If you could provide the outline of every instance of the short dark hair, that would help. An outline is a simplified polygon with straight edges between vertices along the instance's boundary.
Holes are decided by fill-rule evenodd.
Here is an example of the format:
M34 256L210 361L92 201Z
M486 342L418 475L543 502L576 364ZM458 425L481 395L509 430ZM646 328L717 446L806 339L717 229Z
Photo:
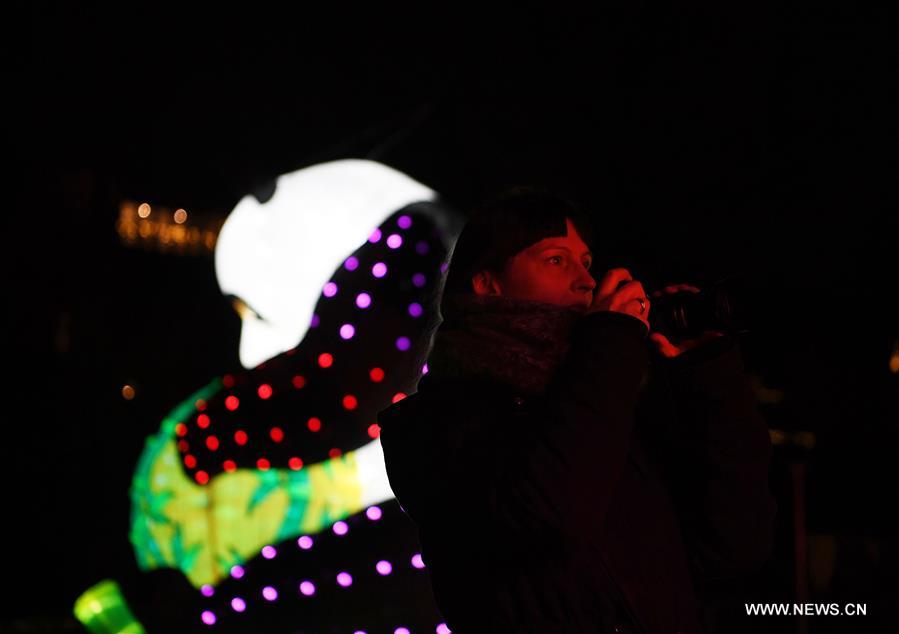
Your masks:
M504 271L510 259L519 252L545 238L565 236L567 232L566 219L570 219L584 242L592 248L593 235L590 220L576 204L567 199L539 188L518 186L507 189L483 202L474 208L454 245L443 291L447 293L472 293L472 276L479 271L488 270L499 273Z

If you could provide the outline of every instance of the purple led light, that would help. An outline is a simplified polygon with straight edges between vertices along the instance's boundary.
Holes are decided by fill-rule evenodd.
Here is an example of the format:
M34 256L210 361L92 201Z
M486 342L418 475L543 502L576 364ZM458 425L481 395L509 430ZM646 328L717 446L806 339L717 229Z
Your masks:
M370 520L375 521L380 519L382 515L381 509L377 506L370 506L366 511L366 515Z
M377 227L370 235L368 239L369 243L377 243L381 238L381 230Z
M381 278L385 276L387 272L387 266L382 262L378 262L372 266L372 274L377 278Z
M406 628L401 626L402 627L399 627L394 630L394 634L410 634L410 630Z
M358 258L354 256L350 256L345 260L344 265L345 268L350 271L353 271L357 269L359 264Z
M380 560L382 561L377 562L376 567L377 572L382 575L389 575L392 571L392 566L389 561L384 560Z
M357 295L356 300L356 305L360 308L368 308L371 304L371 297L368 293L362 292Z
M402 336L396 339L396 346L399 350L404 351L408 350L411 346L411 342L409 338L404 336Z
M420 553L416 553L411 559L411 563L414 568L419 569L423 569L425 566L422 557Z
M436 634L451 634L451 631L448 626L444 623L440 623L437 627L436 630Z
M333 526L333 532L338 535L345 535L348 531L348 525L343 521L337 521Z
M391 234L387 239L387 244L389 248L394 249L399 248L402 244L402 237L398 234Z
M318 326L320 322L320 319L318 314L313 314L312 319L311 317L310 327L313 328L319 327Z
M345 340L351 339L355 333L355 328L350 324L343 324L340 329L340 336Z
M337 294L337 289L338 291L337 285L333 282L329 282L324 285L323 290L323 294L327 297L332 297Z
M313 542L312 538L307 535L304 535L297 539L298 546L302 549L307 550L312 548Z
M423 313L423 309L420 303L414 302L408 306L408 310L409 314L413 317L420 317Z
M246 602L242 598L238 597L234 597L231 601L231 606L234 611L239 612L244 612L246 608Z
M262 556L267 559L273 559L277 553L274 547L269 545L264 547L261 552Z
M214 589L212 585L204 584L201 588L201 593L206 597L212 597L214 594Z
M419 288L423 287L425 285L426 281L424 274L420 273L415 273L412 278L413 285Z
M203 623L210 626L216 624L216 617L214 613L208 610L201 613L201 619Z
M409 229L412 225L412 220L410 216L406 215L401 215L397 221L397 225L402 229Z
M427 363L425 363L422 367L422 372L423 374L427 374L429 371Z
M236 565L231 568L230 574L233 578L238 579L243 578L245 570L240 565Z
M352 577L349 573L345 572L340 572L337 576L337 583L343 587L347 587L351 585L353 581Z
M428 253L430 249L428 243L422 240L417 242L415 246L415 251L420 255L424 255Z
M269 601L274 601L278 598L278 594L275 588L270 586L267 586L262 589L262 594L265 599Z
M357 630L352 634L366 634L366 632L362 630Z
M446 273L447 270L449 266L448 262L443 262L440 267L441 274L442 273Z
M303 595L308 596L312 596L315 592L315 587L313 583L309 581L303 581L300 585L300 591Z

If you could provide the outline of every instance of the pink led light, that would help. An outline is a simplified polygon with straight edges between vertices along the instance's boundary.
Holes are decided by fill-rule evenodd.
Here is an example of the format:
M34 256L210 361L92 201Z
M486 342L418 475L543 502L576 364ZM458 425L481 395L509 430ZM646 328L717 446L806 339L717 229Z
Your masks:
M389 561L384 560L380 560L382 561L377 562L376 567L377 572L382 575L389 575L392 571L392 566Z
M353 583L352 577L349 573L345 572L340 572L337 576L337 583L342 587L348 587Z
M379 520L382 516L381 509L377 506L370 506L366 511L366 515L370 520L375 521Z
M408 310L409 314L413 317L420 317L423 313L423 309L420 303L414 302L408 306Z
M423 569L425 566L422 557L420 553L416 553L411 559L411 563L414 568L419 569Z
M309 581L303 581L300 585L300 591L303 595L308 596L312 596L315 592L315 587L313 583Z
M372 270L372 274L377 278L382 278L386 275L387 271L387 266L382 262L378 262L373 265Z
M239 612L244 612L246 608L246 603L243 599L238 597L234 597L231 601L231 606L234 611Z
M236 565L231 568L230 574L233 578L238 579L242 578L245 572L242 566Z
M402 229L409 229L412 225L412 220L410 216L406 215L401 215L397 221L397 225Z
M404 336L402 336L396 339L396 346L399 350L404 351L408 350L411 346L411 342L409 338Z
M262 594L265 599L269 601L274 601L278 598L278 594L276 589L270 586L265 586L262 591Z
M348 531L348 525L343 521L337 521L333 526L333 532L338 535L345 535Z
M216 617L214 613L208 610L201 613L201 619L204 624L209 625L214 625L216 622Z
M424 363L422 367L422 372L423 374L427 374L429 371L427 363Z
M399 627L394 630L394 634L410 634L410 630L406 628L401 626L402 627Z
M413 285L419 288L425 286L426 282L426 278L423 273L415 273L412 278Z
M402 244L402 237L398 234L391 234L387 239L387 244L389 248L394 249L399 248Z
M276 549L272 546L268 545L263 548L261 552L262 556L267 559L271 560L271 559L275 558L276 554L277 554Z
M311 549L313 544L312 538L307 535L304 535L299 538L297 543L300 548L306 550Z
M357 295L356 300L356 305L360 308L368 308L371 304L371 297L368 293L362 292Z
M437 627L436 630L436 634L451 634L451 631L448 626L444 623L440 623Z
M354 256L350 256L344 261L344 266L347 270L352 271L357 270L359 263L358 259Z
M323 294L327 297L332 297L337 294L338 289L336 284L333 282L329 282L324 285L323 290Z
M349 324L343 324L340 329L340 336L345 340L351 339L355 333L355 329L353 325Z
M377 227L370 235L368 239L369 243L377 243L381 238L381 230Z
M214 594L214 587L208 584L204 584L201 588L201 593L206 597L212 597Z

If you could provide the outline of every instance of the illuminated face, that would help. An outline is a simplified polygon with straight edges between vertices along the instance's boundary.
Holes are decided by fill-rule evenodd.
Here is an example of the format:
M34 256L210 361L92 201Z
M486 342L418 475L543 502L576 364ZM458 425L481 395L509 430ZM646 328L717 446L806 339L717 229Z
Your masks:
M563 306L588 307L592 302L596 282L589 272L592 261L592 254L577 232L570 219L566 219L567 236L546 238L522 250L509 260L504 271L498 274L484 270L473 277L474 292L481 295L490 294L506 296L511 298L545 302Z

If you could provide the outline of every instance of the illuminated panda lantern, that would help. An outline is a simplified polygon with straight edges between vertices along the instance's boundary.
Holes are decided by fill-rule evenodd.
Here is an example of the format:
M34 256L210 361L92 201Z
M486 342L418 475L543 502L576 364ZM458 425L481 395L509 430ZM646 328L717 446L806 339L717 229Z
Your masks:
M195 603L185 610L183 627L207 627L216 631L317 632L448 632L434 604L414 525L403 513L388 486L375 413L414 390L422 374L449 249L462 224L429 188L382 164L364 160L343 160L316 165L278 178L270 196L247 196L238 203L221 231L214 258L221 291L231 297L242 317L240 359L247 370L219 378L189 397L164 420L160 433L148 440L133 481L131 537L141 569L178 568L198 590Z

